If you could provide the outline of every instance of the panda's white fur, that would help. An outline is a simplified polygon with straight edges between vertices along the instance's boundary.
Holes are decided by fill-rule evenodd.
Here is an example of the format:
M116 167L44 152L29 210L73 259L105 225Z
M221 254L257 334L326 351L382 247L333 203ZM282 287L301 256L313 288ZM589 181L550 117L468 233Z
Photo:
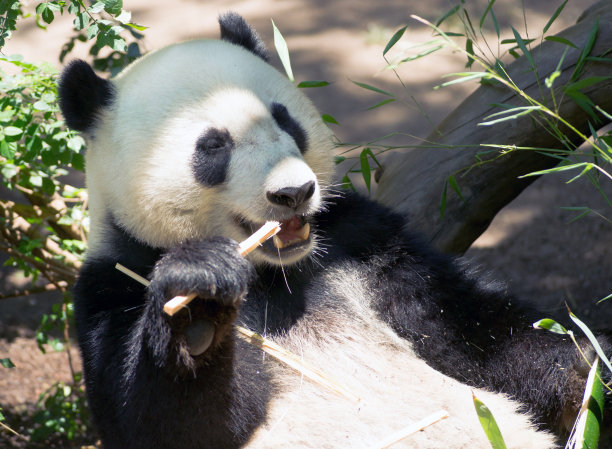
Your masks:
M135 237L155 247L169 247L183 240L223 234L239 242L249 236L231 218L237 213L256 223L278 218L269 206L264 193L279 186L301 185L310 179L317 182L313 200L302 213L310 214L320 208L320 190L328 188L333 172L331 133L309 100L285 77L260 58L241 47L217 40L198 40L170 46L149 54L130 66L114 79L115 101L112 107L100 114L95 139L89 141L86 165L97 169L88 171L87 184L90 193L91 231L88 244L90 253L104 251L105 214L109 212ZM222 187L209 189L194 183L189 162L197 136L210 127L227 128L237 145L232 155L228 182ZM270 105L274 102L285 104L292 115L299 117L309 139L309 150L303 156L290 136L278 128L270 114ZM252 257L254 261L278 263L278 259L268 260L257 251ZM229 71L219 66L219 62L237 68ZM239 68L249 66L248 72Z
M236 217L256 225L272 219L287 220L293 214L310 216L327 207L333 171L333 136L307 98L273 67L251 51L228 41L199 40L170 46L138 60L112 81L112 89L78 66L68 70L61 86L64 113L89 136L86 162L91 214L88 261L77 286L77 321L90 397L105 444L114 449L130 437L134 448L145 436L151 444L199 447L209 435L200 428L210 423L211 433L226 425L237 444L255 448L377 448L389 435L443 409L449 417L410 436L392 448L490 448L472 403L472 391L493 411L509 449L555 448L554 436L536 428L521 404L502 394L471 387L432 368L417 351L408 328L404 339L380 305L391 293L399 295L389 309L416 298L414 316L432 304L459 282L468 294L457 300L476 313L493 305L476 302L491 298L486 289L467 279L461 268L446 274L451 264L427 249L412 256L410 250L421 247L409 238L396 244L393 236L378 237L370 227L369 209L362 211L364 224L353 222L332 232L347 245L325 239L332 230L321 229L323 237L284 260L257 249L249 258L267 285L251 285L237 321L263 334L336 380L360 398L357 403L316 384L240 339L231 340L236 350L226 355L223 341L214 343L212 355L191 359L180 331L175 338L159 304L202 278L214 280L241 299L245 293L239 289L249 268L230 250L215 247L228 243L207 238L221 236L240 242L249 234ZM195 142L208 128L227 130L234 142L225 182L207 187L194 180L192 161ZM93 125L75 120L70 94L89 82L87 94L98 89L113 100L84 112L96 114ZM297 187L315 181L313 195L290 214L272 206L266 195L289 186ZM281 129L269 110L274 103L284 105L305 131L309 147L301 152L296 139ZM120 260L141 270L153 280L145 291L114 271L114 262ZM239 398L217 417L213 404L191 402L197 394L210 394L222 403L228 396ZM455 377L486 385L478 373L456 371L431 355L431 364L439 363ZM352 238L382 241L383 248L352 249ZM192 411L205 414L202 423L177 421L183 407L191 416ZM217 260L235 264L211 279L206 267L215 267ZM455 323L460 317L448 316L443 297L436 320ZM394 221L390 228L402 233L398 217L384 214L378 227ZM458 361L457 370L472 370L456 347L449 348ZM220 287L205 282L200 297L214 297ZM404 282L412 276L428 290L415 292ZM501 373L515 362L501 359L505 365L495 374L506 381L516 375ZM511 308L503 294L490 293L503 303L494 316ZM539 376L535 361L527 353L521 362ZM573 345L569 342L562 363L573 364ZM345 212L337 209L326 225L333 228ZM434 339L419 328L418 344ZM512 385L507 391L531 397L530 393ZM286 273L271 266L298 263ZM193 262L190 247L204 248ZM421 261L431 262L434 271L421 270ZM217 363L233 377L213 372ZM267 321L276 306L275 329ZM439 270L446 285L435 285ZM264 409L266 418L261 425L257 414ZM222 428L218 442L230 439ZM307 255L320 253L321 261ZM369 269L368 261L381 267ZM544 386L547 379L534 379ZM112 350L103 350L107 340Z
M535 429L528 416L518 411L520 406L503 395L472 388L436 371L415 355L410 344L377 318L370 307L371 289L357 268L348 279L345 271L328 273L321 283L332 289L329 293L346 299L348 310L339 310L330 302L317 304L320 322L326 324L326 328L316 328L311 325L317 318L296 326L287 334L275 340L281 346L321 369L327 375L360 399L356 401L315 384L289 368L276 367L281 372L277 377L283 380L283 391L271 402L266 425L259 429L248 444L248 448L303 448L382 449L383 443L396 433L401 434L413 424L445 410L449 417L408 436L389 447L413 449L491 449L490 444L479 422L472 398L473 393L489 407L498 422L508 449L536 449L557 447L551 434Z

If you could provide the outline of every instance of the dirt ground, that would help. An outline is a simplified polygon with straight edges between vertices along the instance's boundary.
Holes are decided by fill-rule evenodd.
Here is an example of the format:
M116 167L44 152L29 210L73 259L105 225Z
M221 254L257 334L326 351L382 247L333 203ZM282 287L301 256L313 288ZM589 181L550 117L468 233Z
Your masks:
M403 88L391 72L380 72L386 63L380 54L393 31L408 22L409 29L398 47L429 39L429 31L409 18L414 14L433 20L454 6L455 2L440 0L421 2L410 0L310 0L224 0L200 1L124 0L124 7L133 12L133 21L147 26L145 47L151 50L170 43L195 37L217 37L216 17L221 11L234 10L247 17L272 49L271 17L287 39L297 80L327 80L333 84L323 89L311 89L308 93L322 112L333 115L341 124L335 129L340 140L346 142L365 142L395 131L419 137L428 135L431 127L423 112L436 124L463 99L474 86L466 86L433 91L443 74L463 70L464 62L460 55L448 53L419 61L398 71L407 89ZM612 303L595 304L597 300L612 292L612 225L594 214L570 223L574 215L559 208L563 206L587 206L606 213L606 204L586 182L566 184L567 177L549 176L537 181L498 215L486 232L465 255L494 277L507 283L510 291L546 307L553 313L564 313L566 303L593 327L610 327ZM58 298L53 293L34 297L0 300L0 358L10 357L17 367L13 369L0 369L0 405L9 425L24 434L38 396L55 381L70 379L66 353L41 354L33 338L40 318ZM70 18L58 17L46 32L37 29L32 20L25 21L4 50L6 54L22 53L26 60L55 62L70 28ZM540 0L528 2L526 17L531 34L538 34L559 3ZM524 31L522 11L516 1L502 0L495 4L495 11L505 36L509 36L509 24ZM400 95L403 100L369 112L365 109L381 101L380 96L357 87L351 80L365 82ZM581 11L595 1L571 0L553 28L557 31L574 22ZM0 290L7 291L27 282L16 273L4 268L0 274ZM36 447L0 429L0 448ZM469 2L475 11L483 11L486 0ZM39 447L74 447L56 440ZM410 102L410 94L419 99L421 111ZM86 57L85 47L76 49L76 56ZM414 138L404 137L400 144L414 144ZM612 187L609 182L604 190L612 197ZM78 359L76 348L72 348L73 358Z

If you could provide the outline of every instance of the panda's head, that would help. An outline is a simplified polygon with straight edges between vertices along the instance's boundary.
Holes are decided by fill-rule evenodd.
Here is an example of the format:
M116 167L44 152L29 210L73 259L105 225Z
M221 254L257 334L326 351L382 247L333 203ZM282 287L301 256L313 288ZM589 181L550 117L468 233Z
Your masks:
M258 36L240 16L231 13L220 17L221 40L200 40L169 46L141 58L110 82L98 77L84 61L75 61L66 68L60 80L60 104L67 123L72 128L83 132L88 140L86 166L91 215L90 253L105 252L105 234L112 222L137 239L151 246L165 248L186 240L222 235L241 242L267 220L281 221L281 230L274 242L269 241L253 253L250 259L257 263L291 264L311 254L316 238L315 225L310 230L309 221L322 206L333 172L333 143L331 133L307 98L287 79L267 63L267 52Z

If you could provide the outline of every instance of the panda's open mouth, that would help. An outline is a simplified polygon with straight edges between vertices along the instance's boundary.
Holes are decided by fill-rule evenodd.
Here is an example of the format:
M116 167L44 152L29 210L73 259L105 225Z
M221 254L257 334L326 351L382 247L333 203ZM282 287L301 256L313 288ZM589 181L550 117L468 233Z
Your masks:
M263 242L261 249L265 252L273 254L279 254L298 253L304 251L305 247L309 246L312 237L309 223L304 216L295 215L287 219L280 221L281 230L269 240ZM236 221L245 231L249 235L256 231L264 223L254 223L242 218L237 218Z

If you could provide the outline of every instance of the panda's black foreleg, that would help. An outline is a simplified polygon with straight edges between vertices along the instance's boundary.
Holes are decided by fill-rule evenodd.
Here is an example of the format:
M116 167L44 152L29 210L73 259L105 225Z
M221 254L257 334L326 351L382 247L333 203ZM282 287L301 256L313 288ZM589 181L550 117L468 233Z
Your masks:
M253 275L252 265L238 253L238 244L224 238L214 238L208 240L184 243L168 251L157 263L153 271L149 291L149 296L143 328L148 337L147 341L150 349L155 358L170 364L177 363L177 368L187 367L191 369L204 357L214 357L215 350L230 332L241 303L246 294L249 282ZM171 317L163 312L163 305L172 297L188 293L196 294L196 299L187 306Z
M384 255L373 257L369 264L375 273L368 277L375 280L378 300L375 306L381 316L402 336L413 341L415 351L434 368L465 383L505 393L521 402L527 410L533 412L536 422L563 435L570 428L581 401L588 369L575 345L568 337L533 329L532 323L545 316L518 302L498 286L483 283L450 258L406 241ZM589 347L585 338L578 342L584 348Z
M77 326L91 411L105 449L188 449L218 447L237 448L265 416L266 392L270 389L259 352L233 338L232 324L251 276L252 266L237 253L237 244L226 239L212 239L200 242L190 242L170 250L157 261L151 275L151 284L146 288L113 268L115 260L90 258L85 264L75 290ZM163 312L163 304L173 296L193 292L199 296L185 309L171 318ZM127 254L119 255L119 261L129 266L132 259ZM145 267L132 264L133 269L146 275Z

